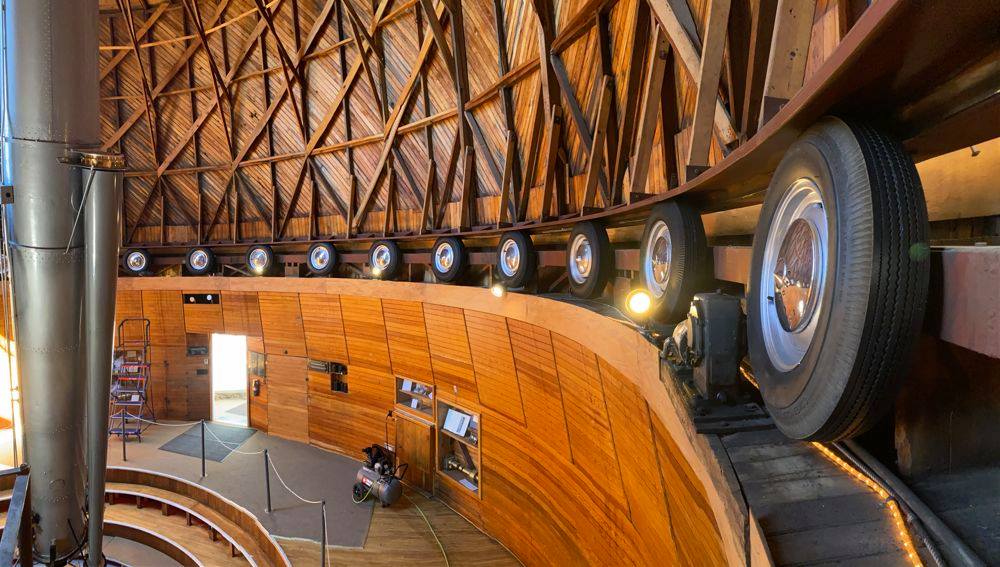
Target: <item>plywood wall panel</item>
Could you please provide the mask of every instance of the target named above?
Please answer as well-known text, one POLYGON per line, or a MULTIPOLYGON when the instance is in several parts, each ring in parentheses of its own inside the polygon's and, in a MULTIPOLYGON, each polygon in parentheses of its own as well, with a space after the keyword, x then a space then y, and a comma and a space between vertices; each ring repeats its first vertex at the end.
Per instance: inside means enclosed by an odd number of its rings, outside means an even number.
POLYGON ((186 344, 186 337, 184 309, 181 291, 156 291, 148 290, 142 292, 143 316, 150 320, 150 338, 152 343, 159 345, 181 346, 186 344))
POLYGON ((688 565, 726 565, 725 555, 720 544, 721 538, 703 485, 684 458, 664 426, 654 417, 652 421, 654 432, 655 446, 664 485, 670 488, 665 491, 671 515, 671 521, 680 563, 688 565))
MULTIPOLYGON (((609 419, 614 437, 618 460, 621 464, 621 476, 628 506, 631 522, 636 528, 644 545, 653 555, 662 558, 663 564, 679 564, 675 543, 672 539, 664 538, 662 534, 671 533, 671 521, 674 516, 688 513, 685 507, 668 508, 666 497, 667 489, 660 474, 657 453, 654 443, 648 406, 635 385, 604 361, 599 359, 599 366, 606 399, 609 419)), ((708 564, 695 562, 690 565, 708 564)), ((676 489, 672 485, 668 485, 670 490, 676 489)))
POLYGON ((519 423, 524 424, 524 411, 506 319, 501 316, 474 311, 466 310, 465 317, 467 332, 477 380, 480 403, 482 407, 491 409, 519 423))
MULTIPOLYGON (((225 326, 222 307, 222 303, 206 304, 199 304, 184 302, 184 316, 185 328, 188 333, 205 334, 221 333, 225 332, 225 326)), ((219 298, 219 291, 208 292, 219 298)))
POLYGON ((528 430, 535 434, 540 442, 547 444, 566 458, 570 459, 570 448, 559 380, 556 370, 550 334, 546 329, 518 321, 508 319, 508 326, 517 374, 521 389, 526 423, 528 430))
POLYGON ((433 369, 438 394, 467 404, 478 405, 478 392, 469 343, 466 331, 463 310, 444 306, 425 304, 424 312, 433 369))
POLYGON ((388 348, 386 341, 385 326, 380 299, 363 297, 341 296, 341 306, 347 343, 350 365, 360 365, 389 372, 391 367, 388 348))
MULTIPOLYGON (((117 334, 118 327, 122 320, 132 318, 143 318, 142 292, 138 291, 128 290, 118 292, 116 299, 115 322, 115 329, 117 334)), ((125 340, 141 339, 141 332, 138 331, 139 326, 132 324, 127 324, 123 330, 125 335, 125 340)), ((115 336, 116 345, 120 337, 115 336)))
MULTIPOLYGON (((393 379, 390 374, 360 366, 350 367, 347 378, 348 393, 332 392, 329 387, 329 380, 327 376, 310 371, 308 385, 309 389, 308 412, 309 416, 308 433, 311 442, 320 446, 342 452, 355 458, 360 458, 362 449, 374 443, 385 442, 387 427, 387 414, 393 405, 392 391, 388 385, 393 379)), ((390 425, 388 432, 390 444, 392 439, 393 429, 390 425)))
POLYGON ((268 434, 303 442, 309 442, 307 397, 306 358, 273 354, 268 354, 267 361, 268 396, 268 434))
POLYGON ((306 357, 305 338, 298 294, 293 293, 259 292, 258 297, 263 337, 267 354, 306 357))
POLYGON ((330 294, 300 294, 299 297, 307 355, 314 360, 332 361, 348 364, 348 354, 339 296, 330 294))
POLYGON ((553 347, 561 388, 573 461, 582 471, 593 479, 619 506, 624 506, 625 497, 621 481, 620 466, 615 451, 615 444, 611 429, 596 355, 578 343, 553 332, 552 337, 553 347))
POLYGON ((221 294, 225 333, 252 337, 262 337, 262 331, 258 298, 256 292, 234 292, 226 291, 221 294))
POLYGON ((420 302, 383 299, 382 303, 392 369, 396 375, 432 384, 434 379, 432 369, 423 309, 420 302))

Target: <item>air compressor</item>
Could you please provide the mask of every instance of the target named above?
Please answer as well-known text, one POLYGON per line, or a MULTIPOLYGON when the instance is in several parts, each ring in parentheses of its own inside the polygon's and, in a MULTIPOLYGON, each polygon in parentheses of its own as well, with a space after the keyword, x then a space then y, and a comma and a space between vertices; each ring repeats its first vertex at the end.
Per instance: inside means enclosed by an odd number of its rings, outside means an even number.
POLYGON ((378 444, 374 444, 362 450, 367 457, 356 475, 356 482, 353 487, 353 499, 356 504, 364 503, 370 495, 381 503, 382 507, 390 506, 398 500, 402 494, 401 478, 405 473, 408 464, 396 466, 394 452, 378 444))

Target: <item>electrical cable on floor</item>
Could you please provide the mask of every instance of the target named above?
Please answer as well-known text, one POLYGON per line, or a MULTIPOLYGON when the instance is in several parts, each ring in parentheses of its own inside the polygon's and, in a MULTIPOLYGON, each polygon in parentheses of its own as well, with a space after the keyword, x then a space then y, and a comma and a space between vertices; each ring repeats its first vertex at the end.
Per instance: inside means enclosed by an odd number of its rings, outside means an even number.
POLYGON ((419 506, 404 492, 403 495, 417 510, 426 523, 440 550, 444 558, 446 567, 450 567, 450 563, 446 552, 442 544, 428 518, 419 506))
POLYGON ((355 498, 352 492, 352 501, 356 504, 360 504, 366 501, 369 496, 370 496, 372 492, 374 487, 374 483, 369 486, 368 492, 359 500, 355 498))

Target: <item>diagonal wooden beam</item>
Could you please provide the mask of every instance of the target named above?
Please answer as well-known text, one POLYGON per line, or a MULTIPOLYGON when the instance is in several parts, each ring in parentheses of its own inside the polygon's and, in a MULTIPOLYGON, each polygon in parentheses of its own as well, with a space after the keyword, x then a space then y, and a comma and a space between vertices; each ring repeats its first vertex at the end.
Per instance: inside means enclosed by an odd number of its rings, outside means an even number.
MULTIPOLYGON (((673 49, 689 75, 697 84, 700 80, 701 68, 701 58, 699 51, 676 14, 669 4, 667 0, 647 0, 650 7, 656 19, 664 29, 673 49)), ((714 102, 713 122, 718 135, 723 144, 728 145, 737 139, 730 117, 723 104, 716 95, 714 102)))
POLYGON ((746 90, 743 99, 741 134, 744 139, 748 139, 756 133, 758 125, 764 90, 764 83, 766 76, 769 58, 770 47, 778 0, 760 0, 759 4, 751 12, 749 51, 747 59, 746 90))
MULTIPOLYGON (((428 56, 435 44, 431 37, 426 38, 415 63, 412 68, 407 81, 401 90, 397 103, 389 117, 386 126, 386 133, 383 148, 372 177, 360 202, 355 221, 355 227, 360 226, 372 205, 372 199, 383 175, 404 114, 404 110, 408 105, 412 98, 421 69, 429 60, 428 56)), ((442 9, 437 18, 445 17, 442 9)))
MULTIPOLYGON (((574 91, 561 56, 553 53, 550 57, 553 70, 560 85, 560 89, 569 108, 571 116, 583 146, 588 152, 592 150, 593 136, 589 125, 574 91)), ((597 171, 599 179, 602 197, 606 203, 609 202, 608 182, 602 168, 597 171)))
POLYGON ((764 96, 758 128, 770 120, 801 87, 803 83, 807 61, 812 27, 817 0, 779 0, 777 8, 764 87, 764 96))
MULTIPOLYGON (((155 10, 144 22, 141 27, 136 30, 137 39, 142 39, 147 35, 154 25, 165 12, 171 3, 164 2, 157 6, 155 10)), ((132 50, 118 50, 101 71, 99 80, 103 81, 109 74, 115 70, 118 66, 127 56, 132 50)))
MULTIPOLYGON (((185 66, 202 44, 200 40, 196 38, 185 49, 175 63, 163 76, 158 84, 152 89, 151 98, 155 99, 161 92, 167 88, 174 78, 185 66)), ((140 108, 133 112, 112 136, 102 147, 102 151, 106 151, 115 145, 147 112, 146 108, 140 108)), ((209 20, 208 25, 213 26, 218 22, 231 0, 220 0, 215 12, 209 20)))
POLYGON ((611 204, 619 204, 625 191, 624 178, 632 152, 632 145, 642 93, 642 74, 649 48, 650 34, 650 11, 647 2, 639 1, 633 5, 631 16, 634 23, 627 70, 624 97, 621 103, 622 113, 618 122, 619 141, 612 165, 612 189, 611 204))
MULTIPOLYGON (((585 180, 584 196, 580 209, 580 214, 585 216, 594 206, 599 176, 603 166, 604 156, 603 149, 611 116, 610 112, 614 102, 612 86, 613 78, 606 74, 602 79, 594 124, 594 136, 591 144, 585 180)), ((605 207, 610 206, 610 202, 605 194, 604 199, 605 207)))
POLYGON ((420 0, 423 13, 427 15, 428 23, 436 42, 443 61, 450 74, 453 81, 455 80, 454 69, 454 58, 450 49, 447 43, 442 23, 431 15, 437 13, 433 5, 433 0, 420 0))
POLYGON ((543 106, 543 99, 541 82, 539 81, 534 98, 534 113, 532 122, 529 132, 529 139, 527 147, 527 161, 525 162, 523 190, 519 198, 516 217, 514 222, 520 222, 527 218, 528 207, 536 176, 541 143, 545 120, 545 112, 543 106))
POLYGON ((709 167, 708 161, 711 145, 715 109, 718 102, 718 93, 724 54, 731 0, 710 0, 708 7, 708 16, 700 70, 697 83, 697 96, 692 122, 685 180, 692 179, 709 167))
POLYGON ((650 159, 661 97, 661 90, 665 87, 663 79, 670 47, 662 26, 656 26, 652 49, 646 74, 646 84, 639 113, 638 131, 635 152, 630 169, 631 186, 629 191, 625 196, 626 203, 630 203, 634 195, 645 193, 650 159))
POLYGON ((516 160, 517 151, 516 142, 516 135, 512 130, 508 130, 505 156, 504 169, 501 184, 501 191, 497 206, 497 218, 496 229, 506 225, 516 214, 516 203, 511 194, 511 187, 513 180, 513 174, 517 167, 516 160))

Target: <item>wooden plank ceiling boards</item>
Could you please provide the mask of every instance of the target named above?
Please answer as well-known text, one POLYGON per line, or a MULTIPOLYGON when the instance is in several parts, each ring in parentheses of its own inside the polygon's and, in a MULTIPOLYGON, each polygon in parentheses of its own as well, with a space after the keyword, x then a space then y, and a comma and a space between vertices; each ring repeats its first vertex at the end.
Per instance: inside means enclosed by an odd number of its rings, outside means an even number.
POLYGON ((128 159, 123 238, 126 245, 315 240, 370 234, 403 235, 441 229, 495 227, 573 213, 584 214, 662 192, 704 170, 746 140, 832 51, 856 14, 807 1, 653 0, 551 0, 474 2, 378 0, 170 0, 152 5, 119 0, 101 3, 101 84, 104 148, 123 151, 128 159))

